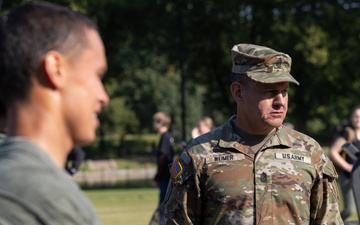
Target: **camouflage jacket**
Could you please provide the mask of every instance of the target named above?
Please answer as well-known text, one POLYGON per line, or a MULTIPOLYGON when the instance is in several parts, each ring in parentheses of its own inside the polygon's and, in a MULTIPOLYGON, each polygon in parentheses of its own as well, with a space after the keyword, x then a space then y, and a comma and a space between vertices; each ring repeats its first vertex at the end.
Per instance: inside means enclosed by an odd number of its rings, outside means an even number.
POLYGON ((344 224, 339 214, 338 193, 336 183, 337 175, 332 164, 318 143, 310 137, 284 126, 279 127, 271 138, 255 153, 250 147, 241 144, 241 138, 234 131, 232 125, 236 117, 232 117, 226 124, 212 131, 193 140, 171 167, 171 179, 165 200, 167 224, 194 225, 275 224, 344 224))

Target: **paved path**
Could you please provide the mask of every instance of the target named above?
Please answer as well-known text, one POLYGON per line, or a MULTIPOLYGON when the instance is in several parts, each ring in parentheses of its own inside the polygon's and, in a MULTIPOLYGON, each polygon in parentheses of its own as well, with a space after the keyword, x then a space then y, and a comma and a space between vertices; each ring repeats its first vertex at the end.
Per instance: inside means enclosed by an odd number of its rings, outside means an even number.
POLYGON ((87 185, 87 186, 115 184, 121 181, 144 180, 151 180, 155 176, 156 170, 155 168, 145 168, 141 169, 105 169, 94 171, 84 172, 80 172, 76 173, 74 177, 73 177, 76 182, 87 185))

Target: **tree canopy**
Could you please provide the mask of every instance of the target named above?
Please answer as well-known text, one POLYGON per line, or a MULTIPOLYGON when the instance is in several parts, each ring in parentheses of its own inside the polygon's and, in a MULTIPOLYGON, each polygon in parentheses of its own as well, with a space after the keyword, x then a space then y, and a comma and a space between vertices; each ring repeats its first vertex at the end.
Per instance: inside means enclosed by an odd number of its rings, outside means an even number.
MULTIPOLYGON (((293 62, 291 74, 300 82, 300 86, 291 85, 288 116, 286 121, 294 124, 296 129, 306 133, 318 134, 331 133, 334 127, 347 118, 352 106, 359 104, 358 93, 360 86, 359 66, 360 60, 360 2, 348 0, 290 1, 278 0, 272 1, 248 0, 240 1, 232 0, 224 1, 206 0, 202 1, 186 0, 154 0, 150 1, 132 0, 51 0, 57 3, 69 6, 88 15, 97 22, 106 47, 109 66, 108 73, 104 81, 112 100, 102 117, 101 138, 132 133, 142 133, 151 132, 151 115, 157 111, 167 111, 172 117, 174 122, 172 128, 178 140, 190 138, 190 129, 202 115, 212 116, 218 124, 225 122, 236 110, 229 89, 229 77, 232 64, 230 50, 233 45, 240 43, 250 43, 267 46, 290 55, 293 62), (186 136, 180 135, 183 125, 186 136)), ((24 1, 20 0, 3 0, 1 10, 5 11, 24 1)))

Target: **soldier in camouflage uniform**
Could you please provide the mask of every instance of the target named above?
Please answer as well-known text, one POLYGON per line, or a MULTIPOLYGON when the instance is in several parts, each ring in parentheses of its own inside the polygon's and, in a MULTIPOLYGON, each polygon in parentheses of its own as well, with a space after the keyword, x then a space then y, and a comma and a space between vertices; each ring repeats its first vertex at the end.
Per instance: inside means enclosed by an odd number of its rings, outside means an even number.
POLYGON ((310 137, 282 125, 286 115, 287 110, 289 82, 300 84, 290 75, 291 61, 290 56, 266 47, 249 44, 237 44, 232 49, 233 64, 230 89, 233 97, 237 104, 237 115, 230 118, 227 123, 193 140, 171 166, 171 182, 168 187, 167 195, 165 200, 167 224, 193 225, 274 224, 344 224, 339 214, 338 193, 336 183, 337 176, 332 163, 326 156, 320 145, 310 137))

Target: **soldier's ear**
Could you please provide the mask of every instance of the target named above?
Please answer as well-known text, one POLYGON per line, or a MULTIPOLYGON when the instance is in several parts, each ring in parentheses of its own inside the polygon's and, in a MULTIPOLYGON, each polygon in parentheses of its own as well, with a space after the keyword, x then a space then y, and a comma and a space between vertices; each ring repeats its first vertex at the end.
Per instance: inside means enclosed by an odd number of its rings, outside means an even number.
POLYGON ((232 94, 234 100, 238 103, 242 103, 244 102, 243 93, 245 89, 244 85, 240 84, 242 83, 236 82, 232 82, 230 86, 230 90, 232 94))

